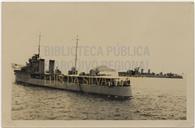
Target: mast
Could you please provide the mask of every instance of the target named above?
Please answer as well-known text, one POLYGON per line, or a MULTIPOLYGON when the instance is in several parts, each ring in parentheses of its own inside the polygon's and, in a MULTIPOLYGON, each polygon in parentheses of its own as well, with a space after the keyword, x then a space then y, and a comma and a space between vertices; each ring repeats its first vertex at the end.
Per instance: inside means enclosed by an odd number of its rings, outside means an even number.
POLYGON ((39 35, 39 40, 38 44, 39 42, 38 49, 38 55, 40 58, 40 48, 41 36, 41 32, 39 35))
POLYGON ((79 38, 78 40, 78 36, 77 34, 76 41, 75 54, 75 71, 77 68, 77 54, 78 44, 79 38))

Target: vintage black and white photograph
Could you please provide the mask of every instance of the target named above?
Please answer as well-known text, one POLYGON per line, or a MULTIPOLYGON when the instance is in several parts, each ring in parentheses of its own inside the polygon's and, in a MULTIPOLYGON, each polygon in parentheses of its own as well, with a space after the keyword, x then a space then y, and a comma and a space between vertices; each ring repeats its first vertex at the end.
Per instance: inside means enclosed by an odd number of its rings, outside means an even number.
POLYGON ((170 120, 175 121, 186 121, 190 122, 193 117, 191 113, 193 104, 193 41, 194 35, 193 31, 194 25, 193 18, 194 6, 192 2, 98 2, 60 2, 56 3, 48 2, 6 2, 2 4, 2 43, 3 75, 3 98, 6 120, 16 121, 43 121, 50 120, 54 121, 95 120, 134 121, 138 120, 153 121, 159 120, 166 121, 170 120))

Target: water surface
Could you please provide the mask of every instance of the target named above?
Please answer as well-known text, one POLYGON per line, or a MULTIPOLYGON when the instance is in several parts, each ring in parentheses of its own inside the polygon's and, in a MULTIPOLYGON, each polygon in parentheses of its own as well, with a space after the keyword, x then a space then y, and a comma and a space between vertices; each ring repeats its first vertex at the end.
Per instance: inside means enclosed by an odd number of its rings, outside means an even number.
POLYGON ((17 120, 182 120, 186 119, 186 87, 185 80, 181 79, 170 79, 148 78, 131 78, 132 90, 134 98, 130 100, 121 101, 117 100, 113 100, 93 95, 89 95, 61 90, 39 87, 29 86, 17 85, 13 83, 12 92, 12 119, 17 120))

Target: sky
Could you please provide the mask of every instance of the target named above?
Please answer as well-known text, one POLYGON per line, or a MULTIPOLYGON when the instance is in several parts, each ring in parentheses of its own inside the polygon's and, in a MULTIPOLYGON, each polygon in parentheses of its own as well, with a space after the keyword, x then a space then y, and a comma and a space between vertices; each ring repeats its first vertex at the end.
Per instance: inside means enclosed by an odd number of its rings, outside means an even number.
POLYGON ((125 71, 132 68, 139 67, 156 72, 165 72, 186 73, 192 71, 193 57, 193 3, 188 2, 184 3, 127 3, 31 3, 27 3, 3 3, 2 13, 3 61, 5 61, 6 69, 12 63, 25 64, 32 55, 38 52, 38 37, 41 32, 41 58, 45 58, 47 60, 52 59, 56 59, 56 66, 65 73, 74 65, 75 54, 76 36, 78 35, 79 41, 78 46, 78 71, 88 71, 92 68, 102 65, 106 65, 119 71, 125 71))

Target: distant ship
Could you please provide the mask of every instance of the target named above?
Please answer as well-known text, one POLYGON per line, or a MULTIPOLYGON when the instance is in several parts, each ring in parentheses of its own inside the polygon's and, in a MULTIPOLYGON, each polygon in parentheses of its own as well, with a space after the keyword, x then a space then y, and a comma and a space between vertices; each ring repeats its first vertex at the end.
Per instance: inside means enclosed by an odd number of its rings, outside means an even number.
POLYGON ((149 68, 148 71, 149 72, 144 72, 144 69, 141 69, 141 71, 139 71, 139 67, 138 67, 133 70, 128 70, 125 72, 118 72, 119 76, 132 77, 141 77, 156 78, 166 78, 179 79, 183 79, 183 76, 181 75, 179 75, 175 73, 170 73, 172 72, 168 73, 162 73, 164 72, 157 73, 151 72, 149 68))
POLYGON ((14 67, 15 79, 16 83, 21 83, 28 84, 36 86, 40 86, 47 87, 62 89, 71 91, 88 93, 102 95, 110 97, 126 99, 128 99, 132 97, 131 86, 130 79, 127 77, 119 77, 117 72, 114 70, 105 66, 101 66, 91 70, 90 71, 89 73, 81 72, 83 73, 78 74, 77 68, 77 56, 78 40, 78 36, 76 40, 76 45, 75 50, 76 48, 75 59, 75 64, 73 68, 69 71, 68 70, 68 75, 62 74, 62 73, 59 69, 55 68, 55 61, 53 60, 49 60, 49 69, 46 73, 45 70, 45 59, 41 58, 40 55, 40 39, 41 37, 39 35, 39 41, 38 54, 34 54, 28 61, 25 66, 18 65, 16 64, 12 64, 13 69, 14 67))

